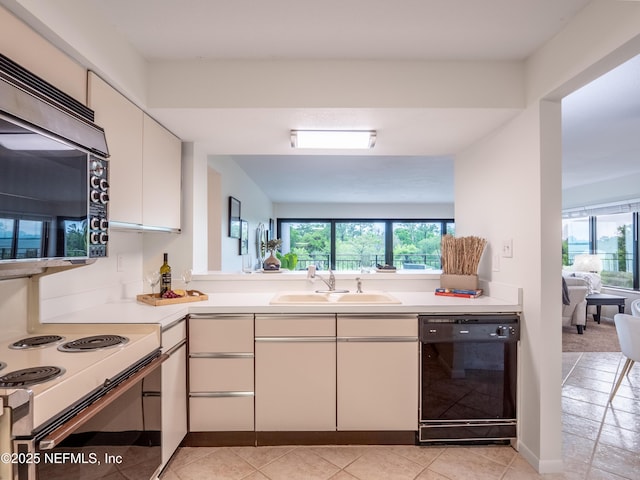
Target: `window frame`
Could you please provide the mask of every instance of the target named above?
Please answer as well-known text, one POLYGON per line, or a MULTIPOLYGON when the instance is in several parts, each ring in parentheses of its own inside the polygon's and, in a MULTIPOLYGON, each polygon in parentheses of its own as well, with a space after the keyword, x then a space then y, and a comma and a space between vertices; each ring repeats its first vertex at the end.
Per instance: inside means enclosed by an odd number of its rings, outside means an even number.
POLYGON ((383 223, 385 227, 385 238, 384 242, 385 248, 385 264, 393 265, 393 223, 440 223, 441 233, 441 237, 447 234, 447 225, 452 224, 455 231, 455 218, 411 218, 407 219, 403 218, 305 218, 294 217, 296 218, 278 218, 276 224, 276 237, 281 239, 282 233, 282 223, 328 223, 330 226, 330 265, 332 270, 335 270, 336 262, 336 223, 383 223))
MULTIPOLYGON (((633 237, 632 242, 632 259, 633 271, 632 280, 633 287, 631 288, 615 285, 604 284, 604 286, 621 290, 638 291, 640 288, 640 254, 639 250, 640 218, 640 212, 636 211, 630 212, 617 212, 623 214, 632 213, 632 224, 631 229, 633 237)), ((616 213, 607 213, 603 212, 599 215, 587 215, 580 217, 575 217, 576 220, 582 218, 587 219, 589 231, 588 234, 589 238, 588 253, 593 254, 597 254, 597 243, 598 239, 597 230, 597 220, 598 216, 609 216, 618 214, 616 213)))

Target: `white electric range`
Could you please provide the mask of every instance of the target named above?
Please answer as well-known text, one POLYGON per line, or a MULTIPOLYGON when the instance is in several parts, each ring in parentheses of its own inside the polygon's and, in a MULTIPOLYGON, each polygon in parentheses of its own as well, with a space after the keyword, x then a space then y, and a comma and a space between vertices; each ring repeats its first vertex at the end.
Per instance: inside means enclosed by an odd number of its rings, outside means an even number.
MULTIPOLYGON (((122 396, 122 392, 137 390, 147 395, 144 379, 150 363, 160 363, 160 349, 161 329, 158 324, 41 324, 34 332, 1 338, 0 344, 0 399, 4 404, 4 418, 0 417, 2 428, 0 444, 4 453, 12 453, 18 462, 11 465, 1 465, 0 477, 23 479, 45 478, 50 473, 42 469, 53 466, 42 463, 45 453, 57 447, 78 428, 74 423, 90 425, 99 405, 118 404, 111 399, 105 400, 109 394, 113 397, 122 396), (140 386, 130 387, 137 376, 141 377, 140 386), (38 465, 28 461, 39 458, 38 465), (50 373, 50 378, 39 378, 50 373)), ((111 473, 91 465, 85 478, 95 478, 111 473)), ((135 411, 132 417, 147 416, 152 407, 147 406, 140 414, 135 411)), ((113 410, 110 416, 130 407, 123 404, 113 410)), ((141 429, 131 425, 121 431, 141 429)), ((156 390, 156 381, 147 380, 147 385, 153 384, 156 390)))
MULTIPOLYGON (((24 386, 33 392, 33 427, 36 428, 90 392, 104 384, 106 380, 114 377, 160 347, 160 329, 158 325, 150 324, 95 324, 85 325, 63 324, 42 325, 39 331, 6 339, 0 343, 0 362, 6 363, 6 367, 0 370, 0 389, 18 389, 24 387, 20 385, 11 386, 3 384, 2 379, 19 370, 31 368, 55 367, 65 371, 51 380, 24 386), (128 341, 103 348, 60 351, 59 346, 84 338, 93 338, 100 335, 124 337, 128 341), (62 337, 57 341, 32 348, 11 348, 14 343, 24 339, 44 336, 55 336, 62 337)), ((99 342, 93 341, 93 345, 98 346, 99 342)), ((90 341, 87 346, 92 346, 90 341)))

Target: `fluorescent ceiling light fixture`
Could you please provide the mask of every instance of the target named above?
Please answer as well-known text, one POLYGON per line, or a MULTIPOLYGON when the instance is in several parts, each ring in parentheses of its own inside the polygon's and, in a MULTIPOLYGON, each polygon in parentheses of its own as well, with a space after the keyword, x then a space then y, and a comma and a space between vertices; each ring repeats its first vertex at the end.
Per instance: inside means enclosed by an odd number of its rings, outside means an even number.
POLYGON ((353 130, 349 131, 343 130, 291 130, 291 144, 292 148, 308 149, 366 149, 374 147, 376 139, 376 131, 372 130, 353 130))

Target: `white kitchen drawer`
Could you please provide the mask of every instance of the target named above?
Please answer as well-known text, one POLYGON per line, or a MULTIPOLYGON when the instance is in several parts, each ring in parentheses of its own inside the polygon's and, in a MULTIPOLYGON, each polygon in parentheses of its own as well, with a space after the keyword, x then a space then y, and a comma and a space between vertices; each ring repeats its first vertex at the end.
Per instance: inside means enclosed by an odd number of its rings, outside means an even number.
POLYGON ((162 331, 162 348, 163 352, 166 352, 181 342, 186 338, 186 320, 181 320, 168 328, 162 331))
POLYGON ((338 315, 337 320, 337 337, 418 337, 418 321, 416 315, 386 315, 382 316, 372 315, 338 315))
POLYGON ((213 392, 236 391, 254 391, 254 362, 253 358, 189 358, 189 382, 191 392, 213 392))
POLYGON ((189 318, 189 353, 197 352, 244 353, 253 353, 254 338, 253 329, 253 315, 224 316, 213 315, 206 318, 189 318))
POLYGON ((256 337, 303 337, 326 336, 335 336, 335 315, 256 315, 255 328, 255 333, 256 337))
POLYGON ((189 397, 190 412, 189 431, 194 432, 227 431, 254 431, 254 396, 237 396, 233 397, 189 397))

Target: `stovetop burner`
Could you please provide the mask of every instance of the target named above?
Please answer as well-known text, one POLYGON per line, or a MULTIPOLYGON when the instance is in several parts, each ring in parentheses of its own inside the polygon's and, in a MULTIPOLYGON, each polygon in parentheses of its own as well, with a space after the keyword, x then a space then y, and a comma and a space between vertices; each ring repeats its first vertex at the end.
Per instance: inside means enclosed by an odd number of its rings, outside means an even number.
POLYGON ((127 343, 129 339, 125 337, 117 335, 97 335, 95 336, 85 337, 65 343, 59 346, 57 350, 64 352, 83 352, 119 346, 127 343))
POLYGON ((27 386, 48 381, 64 374, 65 373, 65 369, 61 367, 51 366, 42 366, 38 367, 32 367, 19 370, 0 376, 0 387, 5 388, 11 388, 27 386))
POLYGON ((64 337, 57 335, 42 335, 40 336, 26 337, 15 342, 9 346, 10 349, 14 349, 21 350, 26 349, 39 348, 51 345, 62 342, 64 339, 64 337))

